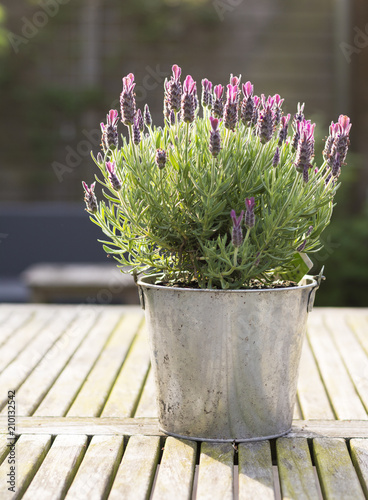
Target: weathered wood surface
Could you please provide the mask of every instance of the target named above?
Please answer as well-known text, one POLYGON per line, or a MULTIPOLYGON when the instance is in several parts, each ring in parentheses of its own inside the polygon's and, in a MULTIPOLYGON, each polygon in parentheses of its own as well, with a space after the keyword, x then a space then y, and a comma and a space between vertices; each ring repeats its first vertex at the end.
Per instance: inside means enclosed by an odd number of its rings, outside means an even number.
POLYGON ((307 335, 302 355, 298 391, 298 400, 291 432, 279 440, 231 444, 198 443, 166 436, 159 430, 153 374, 150 367, 147 337, 140 308, 120 306, 90 306, 0 305, 0 449, 0 498, 7 498, 6 475, 9 471, 7 424, 7 391, 16 389, 17 492, 14 498, 77 499, 172 499, 267 499, 291 498, 358 499, 368 495, 368 309, 315 309, 310 316, 307 335))

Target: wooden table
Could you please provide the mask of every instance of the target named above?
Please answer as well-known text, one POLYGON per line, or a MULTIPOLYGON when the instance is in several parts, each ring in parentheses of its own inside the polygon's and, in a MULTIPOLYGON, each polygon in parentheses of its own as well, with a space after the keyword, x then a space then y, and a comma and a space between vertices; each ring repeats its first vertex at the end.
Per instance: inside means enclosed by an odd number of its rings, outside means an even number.
POLYGON ((0 305, 0 498, 49 499, 170 499, 178 500, 191 498, 212 500, 241 499, 364 499, 368 493, 368 309, 315 309, 309 317, 308 337, 304 346, 293 429, 286 437, 275 440, 234 445, 197 443, 163 436, 158 427, 153 385, 142 310, 134 306, 102 306, 0 305), (12 438, 8 431, 9 391, 15 391, 16 416, 15 423, 16 444, 15 448, 16 494, 8 492, 12 438))

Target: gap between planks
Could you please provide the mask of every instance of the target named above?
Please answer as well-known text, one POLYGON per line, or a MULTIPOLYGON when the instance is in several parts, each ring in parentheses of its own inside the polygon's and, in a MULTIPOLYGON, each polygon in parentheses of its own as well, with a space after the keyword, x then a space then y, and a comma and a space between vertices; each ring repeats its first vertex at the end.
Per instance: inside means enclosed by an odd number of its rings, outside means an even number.
MULTIPOLYGON (((107 417, 36 417, 17 417, 16 426, 16 434, 48 434, 52 435, 71 434, 82 434, 91 436, 98 435, 122 435, 131 436, 135 435, 166 436, 159 430, 158 418, 129 418, 107 417)), ((334 421, 328 420, 293 420, 292 430, 284 437, 293 438, 299 437, 310 438, 324 437, 349 439, 352 438, 368 438, 368 420, 338 420, 334 421)), ((0 417, 0 434, 6 434, 7 422, 6 417, 0 417)))

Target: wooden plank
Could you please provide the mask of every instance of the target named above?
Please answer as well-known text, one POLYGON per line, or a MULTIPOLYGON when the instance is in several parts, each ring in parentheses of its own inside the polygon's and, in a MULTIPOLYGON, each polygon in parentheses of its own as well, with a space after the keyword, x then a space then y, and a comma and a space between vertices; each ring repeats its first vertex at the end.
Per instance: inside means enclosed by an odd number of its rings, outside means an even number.
MULTIPOLYGON (((75 320, 46 354, 34 370, 28 377, 17 392, 17 415, 31 415, 39 405, 43 398, 57 378, 66 364, 74 353, 93 325, 95 321, 94 316, 86 316, 82 315, 75 320)), ((5 406, 0 415, 5 414, 7 410, 5 406)))
POLYGON ((367 418, 367 414, 365 410, 343 363, 329 332, 324 324, 322 315, 315 315, 311 314, 308 323, 308 336, 318 364, 322 377, 335 413, 338 419, 354 419, 363 420, 367 418))
POLYGON ((99 416, 121 367, 126 357, 131 344, 136 334, 142 319, 141 314, 129 314, 122 319, 105 346, 96 363, 67 414, 67 416, 99 416))
POLYGON ((366 496, 368 499, 368 439, 352 439, 350 442, 351 454, 354 465, 357 473, 360 480, 361 485, 366 496))
POLYGON ((3 462, 9 452, 9 448, 8 445, 10 441, 8 440, 8 436, 5 434, 1 434, 0 437, 0 464, 3 462))
POLYGON ((85 498, 89 500, 99 500, 107 498, 123 453, 123 436, 94 436, 91 441, 73 482, 67 493, 65 498, 69 500, 79 498, 85 498))
POLYGON ((73 356, 33 415, 40 416, 62 416, 66 414, 99 355, 105 343, 121 317, 120 312, 113 309, 110 311, 104 312, 96 319, 96 323, 73 356))
POLYGON ((101 415, 103 417, 128 417, 133 416, 140 397, 150 364, 148 343, 145 328, 142 328, 133 343, 130 352, 114 385, 101 415))
MULTIPOLYGON (((352 331, 347 325, 344 319, 331 315, 326 317, 325 322, 330 331, 336 345, 362 402, 367 412, 368 410, 368 355, 365 353, 356 337, 352 331)), ((368 413, 366 417, 368 420, 368 413)))
MULTIPOLYGON (((39 468, 51 445, 51 436, 45 435, 39 435, 37 436, 31 435, 21 436, 16 444, 16 490, 14 495, 12 495, 12 500, 20 498, 30 483, 39 468)), ((9 469, 9 465, 7 461, 4 461, 0 468, 0 498, 9 498, 8 484, 7 484, 9 469)))
POLYGON ((118 470, 111 490, 109 496, 109 500, 119 500, 123 498, 130 498, 136 500, 144 500, 148 499, 150 494, 155 475, 160 452, 160 438, 151 436, 134 436, 129 439, 128 444, 124 453, 122 461, 118 470))
POLYGON ((17 330, 21 327, 25 325, 30 320, 33 313, 30 311, 16 314, 12 313, 8 310, 2 310, 3 317, 0 321, 1 326, 0 333, 0 345, 4 344, 12 334, 13 336, 17 330))
POLYGON ((368 353, 368 316, 364 316, 359 314, 347 314, 346 319, 348 324, 353 330, 356 336, 367 355, 368 353))
MULTIPOLYGON (((0 375, 0 387, 5 387, 13 390, 17 389, 27 377, 34 369, 47 352, 59 338, 72 320, 74 313, 69 310, 65 310, 53 315, 53 319, 49 322, 18 356, 15 360, 10 363, 7 367, 0 375)), ((0 409, 6 404, 8 394, 4 393, 0 397, 0 409)))
POLYGON ((258 441, 260 442, 238 443, 238 451, 239 491, 239 500, 253 499, 272 500, 275 498, 271 452, 269 441, 258 441))
POLYGON ((42 464, 22 499, 27 500, 41 499, 44 500, 62 500, 72 481, 81 462, 85 452, 87 444, 87 436, 72 436, 64 435, 62 436, 57 436, 42 464))
MULTIPOLYGON (((3 371, 19 354, 47 325, 50 320, 55 316, 55 311, 51 310, 39 310, 33 315, 25 321, 24 322, 21 314, 19 320, 15 319, 12 322, 17 324, 16 330, 0 348, 0 371, 3 371)), ((13 313, 13 317, 17 316, 13 313)))
POLYGON ((313 440, 313 450, 320 483, 323 495, 326 500, 363 500, 365 497, 358 478, 352 463, 344 440, 340 439, 317 438, 313 440))
POLYGON ((196 458, 197 442, 169 437, 167 437, 164 450, 157 478, 152 497, 153 500, 171 500, 174 496, 176 500, 189 500, 192 496, 192 492, 196 458))
MULTIPOLYGON (((16 434, 47 434, 56 435, 61 434, 112 435, 147 435, 166 436, 159 429, 159 424, 157 418, 95 417, 61 417, 33 416, 31 417, 18 417, 16 424, 16 434)), ((368 421, 354 421, 293 420, 292 430, 284 437, 291 438, 303 437, 305 438, 326 437, 347 439, 352 438, 368 438, 368 421)), ((0 417, 0 434, 6 434, 7 417, 0 417)))
POLYGON ((316 482, 309 450, 307 439, 299 438, 293 439, 281 438, 276 440, 277 454, 277 460, 282 494, 284 498, 303 500, 319 500, 320 497, 316 482))
POLYGON ((233 500, 233 494, 234 450, 231 443, 201 443, 201 450, 198 476, 197 497, 198 500, 206 499, 211 500, 233 500))
POLYGON ((152 369, 150 369, 148 376, 145 383, 141 398, 137 407, 137 409, 134 415, 136 417, 158 417, 158 411, 156 399, 156 389, 154 377, 152 369))
POLYGON ((309 344, 308 339, 305 339, 302 352, 300 366, 300 370, 298 382, 298 397, 302 413, 303 419, 321 419, 325 420, 329 419, 334 420, 335 418, 327 395, 309 344))

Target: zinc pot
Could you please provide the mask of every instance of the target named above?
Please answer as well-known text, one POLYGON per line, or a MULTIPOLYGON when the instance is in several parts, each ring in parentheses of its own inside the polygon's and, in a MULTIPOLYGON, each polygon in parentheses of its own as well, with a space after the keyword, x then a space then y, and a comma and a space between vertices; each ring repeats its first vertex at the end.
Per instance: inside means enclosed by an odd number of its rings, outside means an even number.
POLYGON ((145 310, 146 321, 150 342, 152 367, 156 383, 160 427, 166 434, 195 440, 214 441, 242 441, 266 439, 286 434, 291 427, 296 394, 298 370, 308 313, 311 309, 318 284, 316 280, 307 276, 300 286, 274 289, 241 290, 193 289, 154 285, 155 277, 140 278, 138 285, 142 306, 145 310))

